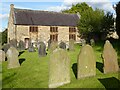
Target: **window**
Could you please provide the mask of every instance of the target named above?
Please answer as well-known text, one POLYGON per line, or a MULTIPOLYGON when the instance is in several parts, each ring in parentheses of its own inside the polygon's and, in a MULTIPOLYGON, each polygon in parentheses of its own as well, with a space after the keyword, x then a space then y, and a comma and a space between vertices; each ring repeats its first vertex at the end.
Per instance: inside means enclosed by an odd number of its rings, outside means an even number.
POLYGON ((33 27, 33 26, 29 28, 29 31, 32 32, 38 32, 38 27, 33 27))
POLYGON ((53 41, 58 41, 58 27, 50 27, 50 40, 53 41))
POLYGON ((76 40, 76 28, 74 27, 69 27, 69 41, 71 39, 76 40))

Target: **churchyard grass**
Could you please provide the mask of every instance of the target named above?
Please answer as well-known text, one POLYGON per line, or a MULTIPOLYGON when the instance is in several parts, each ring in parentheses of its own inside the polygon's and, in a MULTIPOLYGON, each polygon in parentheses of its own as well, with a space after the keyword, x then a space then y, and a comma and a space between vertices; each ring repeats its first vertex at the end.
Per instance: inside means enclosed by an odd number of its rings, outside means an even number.
MULTIPOLYGON (((50 54, 49 51, 46 57, 39 57, 38 52, 28 52, 28 50, 26 50, 20 52, 19 61, 21 65, 20 67, 13 69, 7 69, 7 63, 6 61, 2 63, 2 87, 5 88, 48 88, 48 77, 49 71, 48 73, 49 63, 49 58, 50 54)), ((100 43, 96 43, 94 47, 93 45, 93 48, 95 52, 96 58, 96 76, 88 78, 79 79, 79 80, 76 79, 77 69, 77 59, 81 46, 77 44, 76 46, 75 44, 75 51, 67 51, 68 55, 69 56, 71 61, 70 62, 71 66, 70 67, 71 82, 68 84, 64 85, 58 88, 101 88, 116 87, 120 79, 119 76, 120 76, 120 72, 118 73, 114 73, 104 74, 102 69, 103 65, 101 55, 103 51, 103 49, 104 43, 102 42, 98 42, 100 43)), ((118 44, 114 44, 113 46, 118 53, 119 59, 118 58, 119 62, 120 62, 120 49, 117 47, 120 46, 120 43, 116 43, 118 44)), ((120 67, 120 63, 119 64, 120 67)))

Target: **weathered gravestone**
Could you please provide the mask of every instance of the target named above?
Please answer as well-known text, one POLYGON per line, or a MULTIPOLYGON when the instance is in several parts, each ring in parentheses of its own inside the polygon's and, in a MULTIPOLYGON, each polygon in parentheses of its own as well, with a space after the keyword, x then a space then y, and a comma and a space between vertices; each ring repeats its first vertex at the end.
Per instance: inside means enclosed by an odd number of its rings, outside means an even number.
POLYGON ((85 39, 81 39, 82 46, 85 46, 86 44, 86 40, 85 39))
POLYGON ((0 50, 0 62, 5 61, 5 52, 2 50, 0 50))
POLYGON ((62 42, 60 42, 59 47, 59 48, 64 49, 66 49, 66 43, 62 42))
POLYGON ((55 50, 58 46, 58 42, 52 41, 50 45, 50 50, 49 48, 50 52, 51 52, 55 50))
POLYGON ((16 48, 17 48, 17 40, 16 39, 12 39, 11 41, 10 39, 10 46, 12 46, 16 48))
POLYGON ((103 52, 103 56, 104 68, 104 73, 115 72, 117 72, 119 69, 118 63, 117 58, 118 60, 117 54, 110 42, 107 40, 105 43, 103 52))
POLYGON ((95 46, 95 43, 94 39, 90 39, 90 42, 91 46, 95 46))
POLYGON ((57 50, 56 48, 53 52, 53 54, 52 52, 50 56, 49 67, 49 88, 55 88, 62 85, 69 83, 70 83, 70 60, 68 56, 66 51, 62 49, 58 48, 57 50))
POLYGON ((29 43, 29 50, 28 48, 29 52, 34 52, 35 50, 32 42, 30 45, 29 43))
POLYGON ((82 47, 78 57, 77 70, 77 77, 78 79, 86 77, 95 76, 96 74, 96 62, 95 55, 93 49, 90 45, 86 45, 82 47))
POLYGON ((4 50, 5 54, 10 47, 10 44, 5 44, 7 45, 3 45, 3 52, 4 50))
POLYGON ((15 47, 10 47, 7 52, 6 54, 8 61, 8 69, 13 68, 19 67, 20 65, 18 59, 18 57, 19 53, 15 47))
POLYGON ((69 49, 70 51, 74 51, 75 50, 74 45, 74 40, 72 39, 70 39, 69 44, 69 49))
POLYGON ((48 50, 50 48, 51 40, 49 38, 48 43, 48 50))
POLYGON ((21 39, 19 42, 19 49, 21 50, 25 50, 25 44, 21 39))
POLYGON ((46 56, 46 46, 44 42, 39 42, 38 52, 39 56, 46 56))

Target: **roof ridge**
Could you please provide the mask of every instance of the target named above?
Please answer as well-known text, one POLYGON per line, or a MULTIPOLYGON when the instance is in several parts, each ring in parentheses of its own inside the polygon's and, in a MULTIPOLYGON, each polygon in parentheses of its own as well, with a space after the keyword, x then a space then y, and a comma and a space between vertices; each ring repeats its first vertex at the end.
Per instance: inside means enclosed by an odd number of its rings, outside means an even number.
POLYGON ((72 13, 74 14, 70 13, 65 13, 52 11, 48 11, 42 10, 38 10, 26 9, 14 8, 14 9, 26 11, 31 11, 44 12, 53 13, 57 14, 55 13, 60 14, 73 15, 78 15, 76 14, 72 13))

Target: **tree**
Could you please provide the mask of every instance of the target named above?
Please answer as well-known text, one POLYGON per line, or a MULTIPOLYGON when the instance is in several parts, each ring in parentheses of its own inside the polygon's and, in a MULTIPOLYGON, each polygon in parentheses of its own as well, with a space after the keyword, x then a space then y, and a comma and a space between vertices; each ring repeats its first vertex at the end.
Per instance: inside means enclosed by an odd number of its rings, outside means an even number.
POLYGON ((116 3, 116 15, 117 13, 116 22, 116 30, 120 40, 120 3, 119 1, 117 5, 116 3))
POLYGON ((111 12, 107 12, 104 16, 102 22, 102 31, 105 32, 109 32, 110 28, 114 28, 114 21, 113 14, 111 12))
POLYGON ((5 29, 2 33, 2 45, 5 43, 7 43, 7 29, 5 29))

